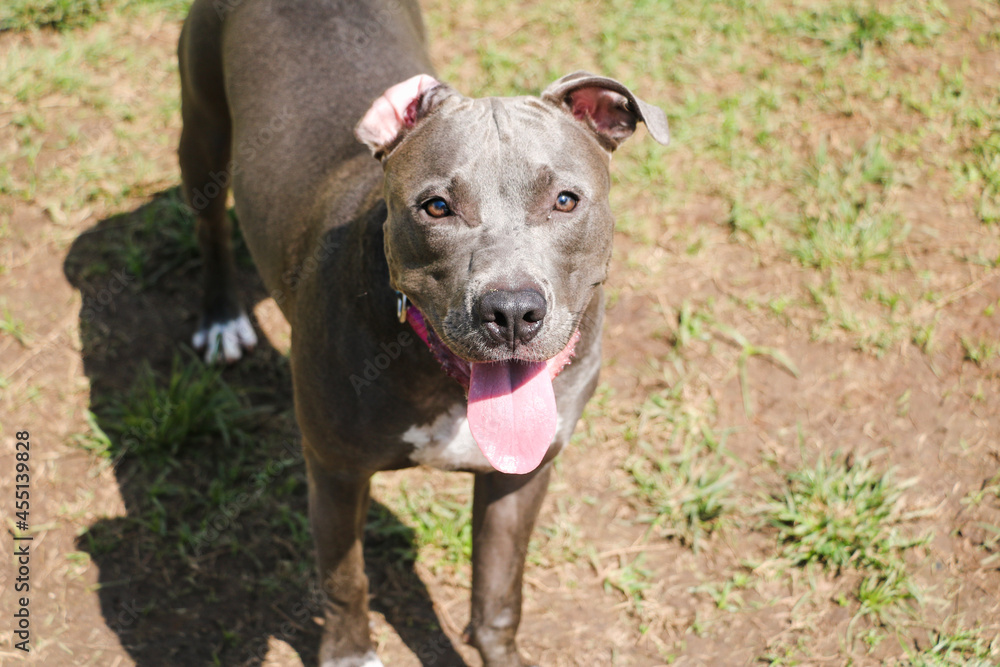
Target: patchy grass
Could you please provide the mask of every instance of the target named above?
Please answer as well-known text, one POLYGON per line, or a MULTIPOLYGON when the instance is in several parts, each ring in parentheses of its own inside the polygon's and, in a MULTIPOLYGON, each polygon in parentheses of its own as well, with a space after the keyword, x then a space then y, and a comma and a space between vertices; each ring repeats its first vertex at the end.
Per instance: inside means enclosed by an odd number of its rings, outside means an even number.
POLYGON ((752 576, 745 572, 737 572, 730 578, 720 583, 712 582, 696 587, 693 592, 706 594, 711 598, 717 609, 729 612, 735 612, 747 606, 744 597, 741 591, 750 587, 755 583, 752 576))
POLYGON ((880 472, 871 465, 870 457, 852 461, 836 455, 830 459, 821 458, 813 465, 789 472, 786 477, 787 489, 767 509, 768 522, 778 529, 778 540, 783 546, 782 555, 798 567, 814 563, 837 570, 847 567, 882 570, 900 564, 901 552, 922 542, 899 535, 899 527, 907 518, 901 511, 900 502, 904 490, 914 484, 915 480, 896 483, 891 472, 880 472))
MULTIPOLYGON (((525 622, 521 641, 532 660, 639 665, 701 660, 707 664, 999 665, 995 596, 1000 540, 996 463, 996 270, 1000 264, 996 56, 1000 11, 995 2, 941 3, 774 0, 501 3, 446 0, 426 5, 428 33, 440 77, 470 96, 533 93, 568 71, 584 68, 615 77, 668 112, 674 142, 663 148, 639 133, 613 156, 612 203, 619 235, 608 284, 605 385, 559 467, 529 552, 525 615, 552 630, 539 638, 525 622), (916 476, 932 517, 907 514, 902 479, 916 476), (822 445, 807 465, 791 463, 805 435, 841 448, 837 457, 822 445), (890 448, 884 467, 857 457, 877 447, 890 448)), ((193 361, 150 350, 166 335, 184 339, 198 260, 191 219, 178 198, 175 148, 180 124, 174 47, 187 0, 13 0, 0 7, 0 195, 1 361, 21 369, 0 379, 11 423, 38 424, 56 457, 39 470, 42 500, 72 497, 40 554, 58 604, 36 612, 54 623, 51 635, 94 663, 154 662, 183 644, 190 664, 288 663, 267 654, 267 641, 281 639, 307 660, 312 623, 292 613, 312 577, 302 464, 287 396, 257 390, 288 385, 287 369, 264 349, 216 377, 193 361), (69 245, 87 237, 95 251, 65 259, 83 295, 79 338, 52 330, 78 304, 52 281, 69 245), (133 626, 112 628, 124 590, 140 598, 133 626), (58 626, 66 608, 84 620, 58 626), (146 357, 158 372, 136 370, 146 357), (155 408, 176 403, 167 419, 155 408)), ((396 637, 433 627, 436 608, 457 646, 465 620, 470 542, 468 478, 413 471, 376 477, 366 533, 380 648, 388 663, 405 664, 428 647, 396 637), (413 608, 425 585, 435 597, 413 608)), ((59 661, 50 642, 39 660, 59 661)))
POLYGON ((9 0, 0 10, 0 31, 25 31, 50 28, 63 32, 90 26, 96 22, 107 19, 112 13, 121 11, 134 15, 137 9, 167 12, 176 17, 182 17, 190 3, 186 0, 9 0))
MULTIPOLYGON (((376 493, 385 506, 409 528, 416 551, 415 560, 437 574, 446 574, 464 585, 469 585, 472 545, 471 510, 471 488, 461 476, 449 476, 441 479, 435 484, 429 480, 414 488, 404 481, 389 494, 376 493)), ((380 488, 382 483, 376 480, 376 489, 380 488)))
POLYGON ((651 587, 652 571, 642 566, 647 557, 642 554, 632 558, 620 557, 617 566, 604 569, 602 579, 605 592, 610 593, 615 592, 624 597, 625 601, 636 615, 641 617, 648 602, 647 593, 651 587))
POLYGON ((71 439, 74 444, 98 459, 108 460, 112 458, 116 446, 105 432, 99 423, 98 417, 92 412, 88 410, 85 414, 87 429, 73 435, 71 439))
POLYGON ((964 352, 964 358, 981 367, 988 365, 991 360, 1000 354, 1000 342, 992 339, 982 337, 975 339, 963 336, 961 342, 964 352))
MULTIPOLYGON (((906 535, 903 525, 919 516, 918 512, 903 512, 902 493, 916 483, 915 479, 896 483, 892 471, 881 472, 872 466, 870 456, 853 460, 835 454, 828 459, 822 456, 814 465, 788 472, 785 479, 787 487, 778 498, 764 508, 767 521, 778 530, 780 557, 799 567, 817 565, 840 574, 848 570, 860 573, 861 579, 855 592, 857 607, 847 628, 847 643, 856 639, 855 624, 866 618, 882 627, 901 627, 915 614, 921 593, 910 572, 905 552, 929 541, 930 537, 914 538, 906 535)), ((869 642, 881 642, 881 635, 873 628, 863 637, 869 642)))
POLYGON ((840 161, 832 158, 822 144, 807 168, 803 184, 794 192, 801 207, 800 238, 790 245, 790 253, 805 265, 821 269, 839 266, 858 268, 874 263, 879 268, 896 268, 902 261, 897 249, 910 231, 889 203, 887 193, 892 184, 893 167, 878 141, 870 141, 858 152, 840 161))
POLYGON ((131 450, 145 459, 163 459, 177 456, 208 441, 220 440, 226 445, 245 442, 248 429, 261 412, 252 408, 221 379, 221 372, 193 357, 184 362, 178 354, 174 359, 170 374, 163 381, 147 365, 141 368, 130 391, 110 404, 104 411, 105 429, 117 436, 118 456, 131 450))
POLYGON ((724 459, 711 456, 707 449, 697 445, 686 447, 674 455, 656 452, 647 444, 640 444, 638 453, 626 462, 625 469, 632 477, 636 485, 637 497, 647 504, 652 514, 640 513, 640 520, 649 523, 654 533, 664 537, 678 535, 697 551, 700 539, 715 530, 724 514, 733 508, 734 486, 730 467, 724 459))
POLYGON ((88 26, 104 16, 104 2, 100 0, 10 0, 0 11, 0 31, 7 30, 21 31, 30 29, 50 27, 60 30, 67 30, 88 26))
POLYGON ((172 79, 177 67, 172 61, 163 62, 156 54, 121 46, 121 27, 98 23, 89 32, 71 31, 61 40, 59 48, 31 47, 16 43, 0 52, 0 102, 6 107, 17 105, 11 124, 17 146, 7 155, 0 173, 0 193, 43 206, 56 223, 69 224, 97 205, 119 205, 128 197, 149 194, 176 180, 177 166, 168 167, 154 158, 160 151, 174 152, 172 135, 163 131, 177 122, 179 105, 172 79), (143 94, 132 81, 142 82, 143 94), (46 159, 37 158, 44 149, 46 159))
POLYGON ((819 9, 807 7, 801 11, 777 14, 773 32, 780 35, 807 38, 823 45, 827 51, 835 54, 865 56, 870 49, 897 48, 905 44, 924 46, 930 45, 934 37, 940 34, 944 27, 939 17, 944 8, 931 2, 929 7, 915 11, 904 3, 896 3, 887 11, 876 7, 847 2, 832 2, 819 9))
POLYGON ((929 646, 921 651, 911 653, 909 664, 915 667, 994 667, 1000 659, 1000 637, 995 636, 991 638, 985 633, 976 630, 958 629, 951 632, 934 630, 931 634, 929 646))
MULTIPOLYGON (((639 522, 648 523, 652 533, 661 537, 678 537, 697 551, 701 538, 715 530, 735 502, 733 472, 725 447, 725 434, 714 432, 709 417, 692 410, 683 399, 683 383, 669 389, 650 395, 639 411, 636 421, 627 437, 633 442, 632 452, 623 465, 635 487, 635 497, 639 502, 639 522)), ((692 335, 702 337, 699 320, 682 310, 678 341, 692 335), (682 333, 686 328, 695 332, 682 333)))
POLYGON ((977 521, 976 526, 977 530, 974 540, 978 549, 986 554, 979 563, 984 566, 993 566, 1000 561, 1000 472, 990 479, 984 481, 980 489, 969 492, 962 501, 964 505, 983 512, 982 516, 992 518, 987 521, 977 521))
POLYGON ((10 336, 22 346, 27 346, 31 339, 24 322, 13 315, 10 310, 6 300, 0 301, 0 310, 2 310, 2 315, 0 315, 0 333, 10 336))
POLYGON ((980 220, 988 224, 1000 222, 1000 126, 994 126, 987 138, 974 144, 971 148, 969 158, 965 165, 966 177, 972 182, 978 185, 979 193, 975 209, 980 220))
POLYGON ((577 518, 589 504, 593 504, 593 499, 587 498, 579 499, 571 497, 557 496, 555 502, 555 510, 552 515, 538 522, 528 550, 527 562, 542 567, 554 567, 567 563, 573 563, 584 557, 586 551, 584 539, 584 531, 577 518))
MULTIPOLYGON (((183 201, 178 188, 154 200, 153 205, 146 208, 137 224, 127 225, 108 245, 109 253, 106 261, 112 266, 122 267, 127 274, 138 279, 135 288, 140 289, 147 288, 157 283, 162 276, 200 264, 200 251, 194 229, 194 220, 189 208, 183 201)), ((246 253, 240 236, 240 240, 236 245, 241 254, 241 259, 245 259, 246 253)))

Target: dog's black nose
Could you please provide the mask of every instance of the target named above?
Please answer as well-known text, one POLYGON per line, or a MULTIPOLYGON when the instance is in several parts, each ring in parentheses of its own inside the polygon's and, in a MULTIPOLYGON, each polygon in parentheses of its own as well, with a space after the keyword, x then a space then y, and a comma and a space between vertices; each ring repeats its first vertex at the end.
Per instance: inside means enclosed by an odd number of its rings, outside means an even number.
POLYGON ((497 342, 505 343, 511 346, 528 343, 541 329, 547 310, 546 301, 542 294, 534 289, 523 289, 518 291, 498 290, 490 291, 479 299, 476 311, 484 327, 497 342))

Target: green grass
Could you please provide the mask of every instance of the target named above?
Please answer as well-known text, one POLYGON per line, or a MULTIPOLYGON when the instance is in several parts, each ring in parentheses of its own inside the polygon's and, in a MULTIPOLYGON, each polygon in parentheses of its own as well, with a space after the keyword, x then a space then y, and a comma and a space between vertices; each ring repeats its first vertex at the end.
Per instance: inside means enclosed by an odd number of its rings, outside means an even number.
POLYGON ((641 617, 645 610, 646 594, 651 586, 652 571, 642 566, 646 556, 641 554, 631 560, 622 558, 618 567, 607 569, 602 582, 606 593, 616 591, 624 597, 634 613, 641 617))
MULTIPOLYGON (((987 554, 980 562, 983 567, 992 566, 1000 561, 1000 521, 992 522, 977 522, 977 526, 982 532, 982 537, 974 542, 975 546, 987 554)), ((1000 510, 1000 472, 989 479, 984 481, 980 489, 970 492, 962 500, 962 504, 974 508, 984 506, 989 510, 1000 510)))
POLYGON ((766 514, 769 523, 778 529, 778 540, 782 546, 782 555, 798 566, 816 563, 833 570, 847 568, 884 570, 900 563, 901 553, 922 541, 901 535, 900 528, 905 519, 900 503, 904 490, 912 485, 913 481, 895 482, 892 471, 882 472, 871 465, 870 457, 851 461, 845 457, 835 456, 830 458, 820 457, 814 465, 788 472, 786 478, 787 487, 778 498, 767 505, 766 514))
POLYGON ((709 302, 702 308, 696 308, 686 299, 681 305, 678 315, 678 321, 674 336, 674 345, 676 349, 681 350, 687 348, 693 343, 698 341, 703 342, 710 340, 714 321, 708 311, 712 310, 713 303, 709 302))
MULTIPOLYGON (((201 256, 194 227, 194 219, 188 207, 183 203, 179 188, 173 188, 150 201, 134 212, 115 216, 106 222, 106 228, 99 231, 102 237, 97 250, 99 254, 85 266, 75 267, 82 279, 86 279, 116 294, 123 290, 138 292, 155 286, 166 276, 189 272, 201 264, 201 256)), ((238 225, 234 225, 233 236, 234 248, 239 266, 249 262, 249 256, 238 230, 238 225)), ((96 305, 106 305, 98 300, 96 305)))
POLYGON ((980 504, 989 499, 1000 502, 1000 472, 991 479, 984 481, 981 489, 969 493, 963 501, 963 503, 975 506, 980 504))
POLYGON ((105 13, 104 5, 109 4, 104 0, 9 0, 0 11, 0 31, 7 30, 21 31, 31 29, 50 27, 60 30, 68 30, 87 26, 104 17, 105 13))
POLYGON ((106 460, 111 458, 115 445, 99 423, 98 417, 92 412, 88 410, 84 415, 88 430, 74 434, 71 438, 72 443, 97 458, 106 460))
POLYGON ((780 12, 776 14, 772 30, 775 34, 810 39, 823 46, 826 51, 835 54, 864 56, 869 49, 898 47, 904 44, 926 46, 944 29, 938 17, 930 16, 938 8, 931 2, 927 8, 916 11, 905 3, 897 3, 886 12, 865 3, 841 2, 831 2, 819 9, 806 8, 787 14, 780 12))
POLYGON ((994 126, 987 138, 973 145, 967 167, 970 179, 979 183, 980 192, 975 207, 977 216, 985 223, 992 224, 1000 222, 1000 126, 994 126))
POLYGON ((929 645, 918 652, 906 647, 909 654, 909 666, 914 667, 996 667, 1000 662, 1000 637, 990 637, 984 632, 966 629, 956 629, 949 632, 937 630, 931 632, 929 645))
POLYGON ((434 572, 445 572, 466 581, 471 563, 472 542, 471 499, 468 486, 457 487, 453 482, 463 482, 462 477, 449 479, 454 484, 444 488, 427 483, 417 488, 412 488, 404 482, 400 484, 393 497, 382 498, 382 502, 412 530, 414 543, 418 551, 417 559, 423 562, 434 572))
POLYGON ((878 268, 896 268, 904 261, 897 250, 909 232, 909 227, 893 208, 887 197, 887 191, 892 186, 894 169, 879 141, 870 141, 858 152, 839 160, 830 155, 826 146, 821 145, 807 167, 803 184, 795 192, 801 211, 799 238, 791 243, 789 252, 804 265, 822 269, 838 266, 858 268, 873 264, 878 268))
POLYGON ((851 641, 853 624, 862 619, 867 618, 880 625, 901 624, 914 615, 915 603, 919 602, 920 592, 905 566, 900 564, 866 576, 862 580, 856 593, 859 606, 849 626, 847 640, 851 641))
MULTIPOLYGON (((193 216, 183 200, 179 189, 173 189, 144 207, 141 216, 136 223, 125 228, 113 242, 113 251, 109 259, 113 264, 125 267, 130 274, 138 278, 138 287, 145 288, 155 284, 163 277, 184 267, 190 267, 200 262, 201 256, 194 228, 193 216)), ((242 253, 244 249, 241 238, 234 228, 234 235, 239 241, 235 244, 242 253)))
POLYGON ((584 546, 585 542, 584 530, 574 514, 574 509, 582 503, 586 503, 586 499, 581 499, 554 496, 552 501, 555 506, 555 511, 549 520, 540 519, 536 526, 528 549, 527 563, 543 567, 551 567, 574 562, 584 556, 585 550, 584 546))
POLYGON ((399 522, 395 516, 386 506, 379 503, 371 503, 369 510, 365 531, 366 547, 377 549, 390 561, 409 567, 416 561, 418 555, 417 546, 414 542, 414 530, 409 526, 399 522))
MULTIPOLYGON (((812 339, 818 341, 848 341, 855 350, 880 358, 911 343, 929 356, 939 350, 937 331, 940 315, 936 307, 937 294, 928 292, 920 295, 914 288, 897 291, 847 284, 839 271, 832 271, 819 282, 804 286, 809 299, 804 302, 792 302, 797 306, 806 306, 814 311, 816 317, 811 317, 808 328, 812 339)), ((879 284, 878 279, 870 279, 863 284, 879 284)))
POLYGON ((720 518, 733 507, 734 485, 729 465, 722 459, 711 456, 705 457, 706 451, 699 447, 686 448, 675 455, 657 452, 651 448, 640 446, 640 453, 625 463, 625 469, 633 478, 639 498, 649 505, 652 515, 641 515, 654 531, 664 536, 678 534, 697 550, 701 538, 718 528, 720 518))
POLYGON ((736 572, 734 576, 722 582, 712 582, 696 587, 694 592, 707 594, 713 601, 719 610, 734 612, 744 608, 746 604, 740 591, 754 585, 753 577, 744 572, 736 572))
POLYGON ((134 12, 138 9, 169 12, 172 16, 181 17, 190 4, 190 0, 8 0, 0 9, 0 31, 25 31, 46 28, 64 31, 87 27, 96 22, 107 19, 112 12, 119 11, 134 12))
POLYGON ((159 374, 143 363, 126 391, 109 393, 108 399, 86 415, 87 429, 70 438, 70 443, 111 465, 143 490, 130 508, 128 518, 116 527, 94 526, 82 536, 88 551, 98 556, 120 549, 123 541, 135 540, 148 555, 160 562, 183 562, 190 566, 209 553, 224 553, 252 560, 258 535, 273 534, 307 554, 312 542, 304 509, 304 482, 299 444, 276 444, 274 434, 262 437, 258 434, 264 417, 273 414, 273 408, 250 405, 251 388, 236 389, 223 379, 221 370, 207 366, 193 356, 176 355, 168 371, 159 374))
POLYGON ((43 206, 57 223, 72 222, 89 207, 121 204, 126 198, 149 194, 176 179, 176 163, 165 165, 154 159, 156 148, 174 140, 167 130, 177 123, 179 106, 172 74, 176 69, 173 58, 165 60, 156 49, 137 50, 123 45, 120 23, 99 23, 88 30, 73 29, 62 38, 57 49, 15 42, 0 55, 0 104, 16 110, 9 129, 16 141, 0 167, 0 193, 43 206), (146 93, 135 99, 113 93, 133 78, 141 79, 146 93), (43 148, 50 159, 37 160, 43 148))
POLYGON ((686 409, 678 386, 673 389, 652 394, 639 411, 634 433, 630 437, 634 442, 631 454, 626 459, 622 467, 630 477, 639 505, 639 521, 648 523, 653 534, 665 537, 676 536, 697 550, 701 539, 715 530, 734 503, 734 473, 724 447, 725 434, 716 433, 705 418, 686 409))
POLYGON ((994 358, 1000 355, 1000 342, 985 337, 973 338, 963 336, 960 340, 964 353, 964 359, 968 360, 981 367, 986 366, 994 358))
MULTIPOLYGON (((856 625, 865 618, 878 626, 894 628, 903 626, 916 613, 922 594, 913 577, 905 554, 912 548, 926 543, 931 537, 912 538, 903 526, 918 514, 903 512, 902 494, 917 480, 896 481, 892 470, 882 472, 872 465, 870 456, 852 460, 835 454, 831 457, 821 456, 814 464, 786 473, 784 492, 764 507, 765 519, 776 528, 781 557, 797 567, 815 565, 838 574, 848 571, 858 572, 862 578, 855 592, 857 607, 848 626, 846 639, 849 645, 857 638, 856 625)), ((878 632, 872 627, 864 637, 868 643, 880 641, 878 632)))
POLYGON ((1 303, 2 315, 0 315, 0 333, 4 334, 13 338, 22 346, 27 346, 31 340, 31 336, 28 333, 24 322, 13 315, 10 310, 5 299, 1 303))
POLYGON ((183 359, 179 355, 174 358, 170 373, 162 379, 147 365, 141 367, 130 390, 102 410, 104 430, 116 440, 117 455, 130 451, 146 460, 160 460, 194 450, 208 442, 221 441, 225 447, 246 441, 249 429, 259 418, 261 411, 251 407, 245 397, 239 395, 222 380, 220 370, 205 365, 195 358, 183 359))

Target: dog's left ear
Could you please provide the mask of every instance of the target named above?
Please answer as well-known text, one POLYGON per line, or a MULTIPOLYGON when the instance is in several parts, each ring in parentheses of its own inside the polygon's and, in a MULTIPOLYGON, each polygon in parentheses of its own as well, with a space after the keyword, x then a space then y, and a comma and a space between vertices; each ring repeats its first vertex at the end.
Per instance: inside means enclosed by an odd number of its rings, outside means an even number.
POLYGON ((384 159, 401 140, 405 133, 437 107, 444 98, 455 94, 454 90, 425 73, 412 77, 387 89, 380 97, 375 100, 355 129, 355 138, 367 145, 377 159, 384 159))
POLYGON ((561 78, 550 85, 541 95, 542 99, 555 104, 569 112, 580 122, 586 124, 594 133, 605 148, 612 151, 633 134, 638 120, 644 122, 652 138, 665 146, 669 141, 669 130, 666 115, 660 108, 640 100, 625 86, 616 80, 582 71, 577 71, 561 78))

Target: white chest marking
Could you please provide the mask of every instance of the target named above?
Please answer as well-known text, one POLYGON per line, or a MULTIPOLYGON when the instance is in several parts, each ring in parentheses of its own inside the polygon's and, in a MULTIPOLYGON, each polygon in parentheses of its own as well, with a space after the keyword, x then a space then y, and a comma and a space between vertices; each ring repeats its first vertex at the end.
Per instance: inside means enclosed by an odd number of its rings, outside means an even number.
POLYGON ((430 424, 412 426, 403 434, 402 439, 415 447, 409 458, 417 463, 445 470, 465 469, 480 472, 488 472, 494 470, 480 450, 471 433, 466 415, 466 405, 459 403, 440 415, 430 424))

